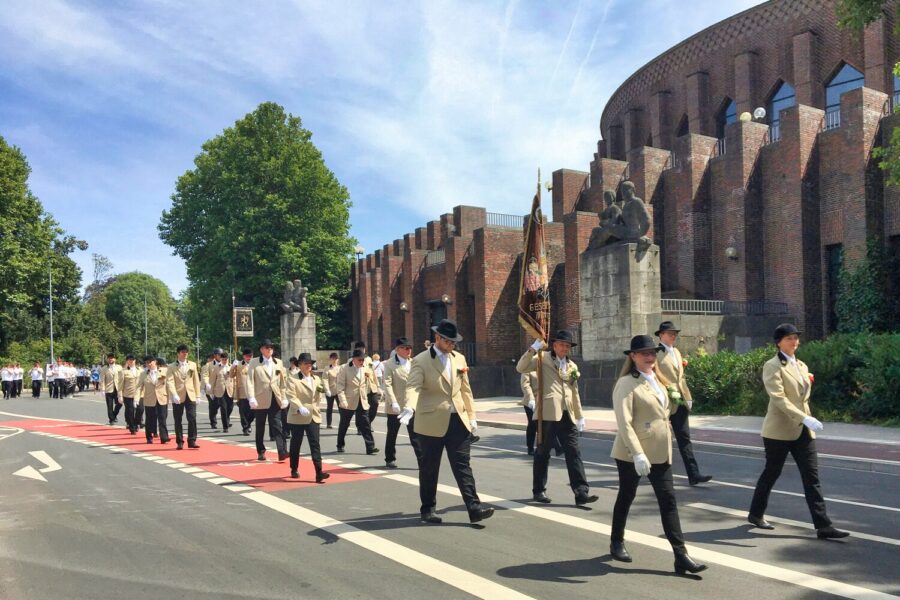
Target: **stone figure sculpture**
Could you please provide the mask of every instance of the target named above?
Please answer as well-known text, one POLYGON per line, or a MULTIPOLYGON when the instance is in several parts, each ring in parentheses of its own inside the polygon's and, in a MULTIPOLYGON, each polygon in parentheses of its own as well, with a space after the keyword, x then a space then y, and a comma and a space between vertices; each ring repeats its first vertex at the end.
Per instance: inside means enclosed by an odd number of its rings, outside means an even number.
MULTIPOLYGON (((595 229, 592 234, 588 249, 595 249, 617 242, 635 242, 643 248, 649 247, 653 242, 645 236, 650 227, 650 216, 643 201, 635 195, 634 184, 630 181, 625 181, 622 185, 622 191, 624 202, 621 208, 621 213, 617 220, 611 204, 601 214, 601 226, 595 229)), ((609 202, 608 194, 613 194, 607 191, 604 195, 604 199, 609 202)))
POLYGON ((616 196, 614 192, 606 190, 603 195, 605 206, 606 206, 600 215, 600 227, 621 223, 622 217, 622 210, 620 205, 616 201, 616 196))
POLYGON ((303 287, 300 279, 296 279, 291 282, 285 282, 283 301, 280 306, 285 313, 295 313, 308 314, 307 295, 308 289, 303 287))

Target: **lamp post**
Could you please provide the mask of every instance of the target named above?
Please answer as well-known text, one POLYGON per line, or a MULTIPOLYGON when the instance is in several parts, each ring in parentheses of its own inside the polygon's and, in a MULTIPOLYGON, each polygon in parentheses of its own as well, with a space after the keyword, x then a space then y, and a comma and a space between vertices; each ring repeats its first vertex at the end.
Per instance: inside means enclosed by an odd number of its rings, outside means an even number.
POLYGON ((363 255, 365 251, 363 247, 358 245, 354 249, 355 255, 356 253, 357 260, 360 260, 363 255))
POLYGON ((50 360, 51 364, 55 363, 54 346, 53 316, 52 285, 52 266, 48 264, 49 284, 49 301, 50 323, 50 360))

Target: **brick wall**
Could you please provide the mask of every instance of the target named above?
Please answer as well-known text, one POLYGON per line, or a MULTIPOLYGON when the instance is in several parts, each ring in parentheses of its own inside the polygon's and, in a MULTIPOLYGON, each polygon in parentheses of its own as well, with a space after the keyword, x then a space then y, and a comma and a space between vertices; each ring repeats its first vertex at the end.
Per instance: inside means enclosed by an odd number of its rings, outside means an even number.
POLYGON ((522 351, 521 328, 517 325, 518 259, 522 249, 523 235, 521 231, 509 229, 483 228, 475 231, 474 239, 475 249, 474 253, 476 282, 474 289, 476 353, 480 364, 505 364, 517 357, 522 351))

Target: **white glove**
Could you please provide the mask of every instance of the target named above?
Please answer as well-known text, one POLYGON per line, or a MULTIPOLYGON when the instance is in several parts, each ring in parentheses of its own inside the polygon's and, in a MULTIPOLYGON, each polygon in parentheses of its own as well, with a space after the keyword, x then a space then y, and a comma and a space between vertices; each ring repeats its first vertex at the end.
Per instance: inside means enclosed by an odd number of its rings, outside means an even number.
POLYGON ((584 431, 585 425, 585 418, 581 418, 577 419, 576 422, 577 431, 580 432, 584 431))
POLYGON ((393 414, 398 414, 401 412, 401 408, 397 402, 393 402, 390 407, 393 414))
POLYGON ((640 476, 645 476, 650 474, 651 468, 651 464, 645 454, 641 453, 634 456, 634 464, 636 472, 640 476))
POLYGON ((823 431, 824 427, 823 424, 817 419, 811 416, 804 417, 802 422, 806 427, 815 432, 823 431))
POLYGON ((240 365, 240 360, 239 362, 236 358, 232 363, 232 367, 236 367, 240 365))
POLYGON ((289 402, 287 399, 283 399, 280 403, 280 408, 283 409, 288 408, 289 404, 289 402))
POLYGON ((536 352, 542 349, 544 345, 544 344, 543 340, 537 339, 531 344, 531 349, 535 351, 536 352))
POLYGON ((687 400, 685 403, 689 412, 692 408, 692 400, 687 400))
POLYGON ((477 420, 471 420, 470 423, 471 429, 472 434, 473 432, 474 434, 477 429, 478 425, 477 423, 477 420))
POLYGON ((527 408, 532 411, 536 410, 535 409, 535 401, 534 399, 530 399, 527 404, 527 408))
POLYGON ((248 398, 248 402, 251 409, 257 409, 258 407, 258 403, 256 399, 252 397, 248 398))
POLYGON ((404 425, 408 425, 414 414, 413 409, 407 407, 402 410, 399 416, 399 422, 404 425))
POLYGON ((309 409, 304 406, 301 405, 298 410, 298 412, 300 415, 305 417, 310 415, 310 413, 309 409))
POLYGON ((177 405, 181 403, 181 402, 178 395, 177 394, 173 394, 171 398, 172 403, 177 405))

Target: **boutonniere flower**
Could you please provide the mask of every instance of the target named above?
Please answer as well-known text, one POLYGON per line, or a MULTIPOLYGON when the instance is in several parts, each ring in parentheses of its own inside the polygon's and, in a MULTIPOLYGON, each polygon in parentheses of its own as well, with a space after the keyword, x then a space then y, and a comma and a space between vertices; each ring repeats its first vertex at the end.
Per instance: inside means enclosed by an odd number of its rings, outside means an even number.
POLYGON ((572 370, 569 375, 570 383, 576 383, 581 375, 577 369, 572 369, 572 370))
POLYGON ((457 369, 457 373, 460 375, 465 375, 468 373, 469 369, 468 367, 465 367, 457 369))
POLYGON ((320 393, 324 393, 325 391, 325 390, 324 386, 320 384, 320 385, 317 386, 316 391, 320 393))
POLYGON ((689 364, 688 360, 684 359, 682 361, 682 367, 685 368, 689 365, 689 364))
POLYGON ((815 381, 815 377, 814 374, 810 373, 808 374, 810 383, 812 383, 815 381))
POLYGON ((675 385, 670 384, 666 388, 668 395, 670 400, 679 405, 683 404, 683 398, 681 393, 680 393, 675 385))

